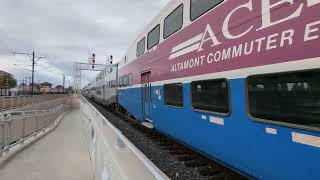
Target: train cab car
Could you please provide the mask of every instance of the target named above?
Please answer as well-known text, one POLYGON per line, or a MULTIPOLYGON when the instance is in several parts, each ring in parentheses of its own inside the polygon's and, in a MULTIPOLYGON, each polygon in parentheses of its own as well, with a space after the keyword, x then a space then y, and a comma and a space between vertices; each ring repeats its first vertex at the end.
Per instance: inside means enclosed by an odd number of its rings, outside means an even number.
POLYGON ((320 0, 313 0, 172 0, 168 4, 137 37, 125 54, 123 60, 119 63, 117 103, 138 121, 152 123, 155 129, 183 143, 209 157, 253 179, 320 179, 320 113, 320 53, 319 49, 320 35, 320 16, 317 15, 320 9, 320 0))

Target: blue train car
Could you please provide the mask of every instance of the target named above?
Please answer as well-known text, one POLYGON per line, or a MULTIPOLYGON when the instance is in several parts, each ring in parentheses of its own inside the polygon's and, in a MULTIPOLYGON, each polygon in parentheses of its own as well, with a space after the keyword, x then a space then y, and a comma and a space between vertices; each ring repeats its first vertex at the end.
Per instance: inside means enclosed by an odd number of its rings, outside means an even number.
POLYGON ((318 49, 320 38, 320 18, 316 15, 320 8, 320 1, 316 0, 279 1, 263 0, 254 1, 250 0, 176 0, 169 3, 138 36, 129 48, 119 66, 117 94, 117 103, 138 121, 151 123, 157 130, 181 142, 207 156, 253 179, 319 179, 320 158, 320 53, 318 49))

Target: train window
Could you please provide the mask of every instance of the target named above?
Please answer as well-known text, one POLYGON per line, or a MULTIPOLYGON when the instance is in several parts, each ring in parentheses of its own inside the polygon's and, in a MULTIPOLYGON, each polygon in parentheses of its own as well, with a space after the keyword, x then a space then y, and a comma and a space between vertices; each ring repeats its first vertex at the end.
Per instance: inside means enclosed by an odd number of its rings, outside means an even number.
POLYGON ((179 6, 165 18, 164 23, 164 28, 163 37, 166 38, 168 37, 182 28, 183 24, 183 4, 182 4, 179 6))
POLYGON ((288 123, 298 125, 308 126, 314 128, 320 128, 320 70, 310 70, 306 71, 294 72, 252 76, 247 78, 247 85, 249 109, 248 109, 251 116, 260 120, 278 124, 288 123))
POLYGON ((224 1, 222 0, 191 0, 191 10, 190 17, 192 21, 196 19, 202 15, 218 5, 224 1))
POLYGON ((128 75, 125 75, 124 78, 124 86, 128 86, 128 75))
POLYGON ((124 77, 122 77, 121 80, 121 85, 123 88, 124 84, 124 77))
POLYGON ((226 115, 230 113, 229 96, 229 90, 228 83, 226 79, 214 79, 216 80, 211 80, 195 81, 191 83, 191 91, 192 105, 195 110, 207 111, 226 115))
POLYGON ((175 106, 179 107, 183 107, 183 87, 182 83, 176 83, 172 84, 165 84, 164 87, 164 103, 167 105, 175 106))
POLYGON ((133 74, 132 73, 128 75, 128 78, 129 84, 127 85, 132 86, 133 84, 133 74))
POLYGON ((144 38, 140 40, 137 45, 137 49, 136 56, 138 57, 144 53, 145 51, 145 38, 144 38))
POLYGON ((147 47, 149 51, 149 49, 150 49, 159 43, 160 37, 160 25, 158 25, 148 33, 147 47))
POLYGON ((120 87, 124 86, 123 85, 123 77, 120 77, 119 84, 120 87))
POLYGON ((124 80, 122 76, 121 79, 121 84, 120 82, 121 86, 122 88, 124 86, 124 82, 123 84, 124 80))

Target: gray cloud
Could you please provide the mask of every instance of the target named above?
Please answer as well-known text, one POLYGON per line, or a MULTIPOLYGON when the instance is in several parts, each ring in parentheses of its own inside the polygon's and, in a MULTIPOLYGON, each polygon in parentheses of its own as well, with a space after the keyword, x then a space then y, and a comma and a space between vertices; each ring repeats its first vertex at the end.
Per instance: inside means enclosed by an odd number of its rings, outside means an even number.
MULTIPOLYGON (((30 72, 14 70, 13 63, 28 63, 25 57, 14 56, 13 58, 8 52, 17 51, 30 52, 34 50, 41 56, 47 56, 46 60, 41 62, 41 64, 55 66, 54 71, 60 73, 72 74, 72 61, 79 61, 86 62, 88 55, 88 50, 97 54, 97 63, 104 63, 106 55, 114 54, 115 59, 120 59, 128 46, 138 33, 160 10, 169 0, 158 0, 156 1, 144 0, 60 0, 5 0, 1 2, 0 11, 0 43, 0 69, 8 70, 14 74, 19 78, 29 76, 30 72)), ((37 79, 54 81, 56 84, 60 82, 60 76, 45 71, 37 73, 37 79)), ((85 76, 86 80, 91 79, 95 73, 87 73, 85 76)))

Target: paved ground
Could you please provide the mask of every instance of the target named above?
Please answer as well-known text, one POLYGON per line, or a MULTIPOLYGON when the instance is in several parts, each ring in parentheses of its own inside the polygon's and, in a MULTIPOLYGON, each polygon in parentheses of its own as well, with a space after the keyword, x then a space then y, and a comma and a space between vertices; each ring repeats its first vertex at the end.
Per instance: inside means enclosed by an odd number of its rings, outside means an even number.
POLYGON ((72 112, 66 115, 57 129, 53 131, 35 143, 14 156, 13 158, 0 168, 0 179, 3 180, 88 180, 92 179, 92 173, 90 165, 90 161, 87 147, 82 129, 82 113, 78 110, 73 110, 72 112))

